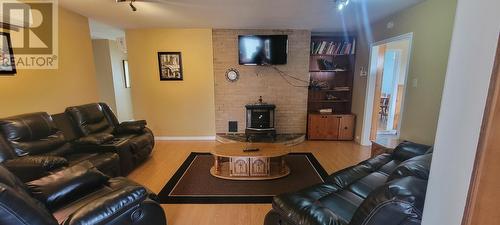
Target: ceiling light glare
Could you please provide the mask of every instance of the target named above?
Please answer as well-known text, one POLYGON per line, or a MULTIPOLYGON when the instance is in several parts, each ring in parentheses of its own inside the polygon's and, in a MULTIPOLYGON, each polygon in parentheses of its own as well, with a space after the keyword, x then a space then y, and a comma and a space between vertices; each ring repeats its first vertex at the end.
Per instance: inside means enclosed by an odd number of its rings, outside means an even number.
POLYGON ((350 2, 349 0, 337 0, 337 7, 338 11, 342 11, 350 2))

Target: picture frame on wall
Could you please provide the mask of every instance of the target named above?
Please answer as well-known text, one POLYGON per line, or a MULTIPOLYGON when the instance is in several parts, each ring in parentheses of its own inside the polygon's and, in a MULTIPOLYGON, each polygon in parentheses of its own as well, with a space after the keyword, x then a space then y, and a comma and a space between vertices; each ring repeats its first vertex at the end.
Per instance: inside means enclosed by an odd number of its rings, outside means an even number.
POLYGON ((130 80, 129 68, 128 64, 128 60, 123 60, 122 62, 124 74, 124 82, 125 88, 129 88, 131 87, 130 80))
POLYGON ((181 52, 158 52, 158 59, 160 79, 162 81, 174 81, 183 80, 183 76, 182 61, 181 52))
POLYGON ((12 75, 16 74, 15 60, 14 57, 11 40, 10 35, 9 33, 0 32, 0 75, 12 75))

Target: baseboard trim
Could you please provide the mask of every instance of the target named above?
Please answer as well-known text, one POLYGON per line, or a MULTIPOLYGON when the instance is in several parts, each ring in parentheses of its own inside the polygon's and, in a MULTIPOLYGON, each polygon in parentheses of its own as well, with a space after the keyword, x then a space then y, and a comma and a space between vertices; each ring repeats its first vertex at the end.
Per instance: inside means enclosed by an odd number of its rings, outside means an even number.
POLYGON ((216 140, 216 136, 156 136, 155 139, 157 141, 211 141, 216 140))

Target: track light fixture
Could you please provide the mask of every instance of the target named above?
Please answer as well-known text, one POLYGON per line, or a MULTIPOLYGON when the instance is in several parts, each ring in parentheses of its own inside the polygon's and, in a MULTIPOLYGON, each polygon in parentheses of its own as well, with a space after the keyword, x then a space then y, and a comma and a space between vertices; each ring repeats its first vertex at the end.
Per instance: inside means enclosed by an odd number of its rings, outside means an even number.
POLYGON ((133 12, 134 10, 134 12, 137 11, 137 8, 132 4, 136 1, 134 0, 130 0, 130 3, 129 4, 133 12))
POLYGON ((133 3, 137 0, 116 0, 117 3, 124 2, 125 2, 129 1, 129 5, 134 12, 138 10, 137 9, 134 5, 133 3))

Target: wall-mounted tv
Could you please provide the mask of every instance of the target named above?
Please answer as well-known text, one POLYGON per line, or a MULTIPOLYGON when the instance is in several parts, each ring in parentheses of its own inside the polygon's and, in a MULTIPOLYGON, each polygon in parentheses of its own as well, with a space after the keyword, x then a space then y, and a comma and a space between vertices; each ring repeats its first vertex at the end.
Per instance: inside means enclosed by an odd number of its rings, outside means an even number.
POLYGON ((287 63, 288 43, 288 35, 250 35, 248 36, 239 36, 239 65, 281 65, 287 63))

